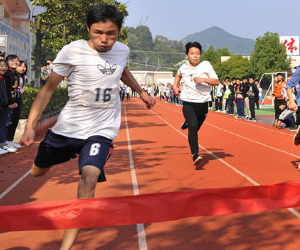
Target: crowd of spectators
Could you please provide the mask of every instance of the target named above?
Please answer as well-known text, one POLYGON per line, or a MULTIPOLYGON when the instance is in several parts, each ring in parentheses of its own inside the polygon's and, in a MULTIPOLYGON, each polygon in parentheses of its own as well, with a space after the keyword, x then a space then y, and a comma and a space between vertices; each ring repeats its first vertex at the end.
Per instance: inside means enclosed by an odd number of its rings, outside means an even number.
POLYGON ((24 92, 25 85, 27 84, 27 66, 25 62, 21 60, 19 60, 18 56, 12 54, 5 57, 5 54, 1 52, 0 55, 0 155, 16 152, 21 146, 14 141, 15 133, 19 122, 22 105, 22 95, 24 92))

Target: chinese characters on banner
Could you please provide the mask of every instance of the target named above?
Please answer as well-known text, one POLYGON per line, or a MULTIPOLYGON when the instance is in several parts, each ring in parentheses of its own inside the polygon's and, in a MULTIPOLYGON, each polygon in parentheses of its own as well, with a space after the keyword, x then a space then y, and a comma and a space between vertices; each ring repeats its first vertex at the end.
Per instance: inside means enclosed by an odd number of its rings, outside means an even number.
POLYGON ((288 56, 299 55, 299 36, 280 36, 280 42, 285 46, 287 53, 288 56))

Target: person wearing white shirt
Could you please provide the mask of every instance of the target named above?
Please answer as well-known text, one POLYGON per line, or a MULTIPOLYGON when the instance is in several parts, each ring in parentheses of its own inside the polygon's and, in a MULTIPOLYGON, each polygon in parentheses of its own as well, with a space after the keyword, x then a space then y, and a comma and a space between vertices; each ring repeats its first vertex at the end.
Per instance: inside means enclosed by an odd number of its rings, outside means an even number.
MULTIPOLYGON (((69 99, 59 116, 56 124, 47 134, 45 138, 40 144, 37 155, 31 169, 31 175, 36 176, 44 176, 50 169, 54 165, 68 161, 79 153, 78 163, 81 176, 77 191, 77 198, 93 198, 97 182, 105 180, 104 166, 113 150, 112 142, 117 136, 121 121, 121 102, 119 96, 119 84, 120 80, 140 94, 147 107, 152 108, 155 104, 155 100, 146 94, 126 67, 129 49, 126 45, 117 41, 124 17, 123 13, 114 6, 102 4, 93 8, 87 15, 87 28, 91 40, 79 40, 66 45, 59 53, 51 65, 53 70, 46 84, 39 92, 32 106, 21 142, 26 146, 33 145, 35 135, 34 126, 46 107, 54 91, 65 75, 69 78, 68 89, 69 99)), ((79 229, 69 229, 65 232, 60 250, 70 250, 79 232, 79 229)))
POLYGON ((180 96, 183 101, 183 114, 185 118, 185 122, 181 126, 182 130, 188 128, 188 139, 192 155, 194 165, 198 165, 202 161, 202 157, 199 155, 198 136, 198 132, 206 117, 208 112, 208 102, 211 101, 211 92, 212 86, 217 86, 219 83, 219 79, 212 66, 207 60, 200 63, 202 48, 201 44, 197 42, 190 42, 186 44, 186 56, 188 60, 187 64, 182 65, 176 74, 173 87, 175 94, 180 94, 177 85, 182 79, 183 83, 183 88, 180 96))
POLYGON ((130 100, 130 96, 131 88, 128 86, 127 85, 126 92, 127 100, 130 100))

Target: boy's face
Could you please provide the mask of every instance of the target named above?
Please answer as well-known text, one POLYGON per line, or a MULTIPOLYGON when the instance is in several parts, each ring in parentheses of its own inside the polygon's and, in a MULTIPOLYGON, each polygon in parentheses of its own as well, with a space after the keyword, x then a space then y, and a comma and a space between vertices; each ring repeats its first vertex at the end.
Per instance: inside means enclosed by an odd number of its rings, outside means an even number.
POLYGON ((3 75, 5 74, 8 68, 5 62, 2 61, 0 64, 0 74, 3 75))
POLYGON ((239 85, 240 85, 240 80, 236 80, 236 84, 239 85))
POLYGON ((254 79, 250 78, 249 77, 249 82, 251 85, 254 81, 254 79))
POLYGON ((197 66, 199 63, 201 56, 201 52, 198 48, 194 47, 192 47, 191 49, 190 47, 188 54, 186 56, 189 61, 189 64, 192 66, 197 66))
POLYGON ((282 75, 278 75, 277 78, 278 81, 280 81, 284 78, 283 77, 282 75))
POLYGON ((87 28, 90 35, 90 39, 88 42, 89 46, 93 49, 99 52, 107 52, 111 50, 114 44, 117 40, 118 39, 119 31, 117 24, 110 21, 105 21, 107 22, 103 22, 93 23, 90 28, 87 28))
POLYGON ((9 68, 12 69, 16 69, 19 65, 19 59, 17 58, 15 58, 7 61, 8 63, 9 68))

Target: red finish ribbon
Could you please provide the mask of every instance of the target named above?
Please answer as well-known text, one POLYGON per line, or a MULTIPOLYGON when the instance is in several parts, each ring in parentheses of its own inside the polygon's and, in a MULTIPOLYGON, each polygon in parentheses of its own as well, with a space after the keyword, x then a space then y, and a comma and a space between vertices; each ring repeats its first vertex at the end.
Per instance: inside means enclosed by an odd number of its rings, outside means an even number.
POLYGON ((7 206, 0 207, 0 231, 18 231, 41 230, 83 228, 87 228, 159 222, 176 220, 189 217, 193 217, 219 215, 281 209, 300 206, 300 183, 283 183, 268 185, 245 187, 238 187, 211 189, 183 191, 164 193, 147 194, 135 196, 129 196, 101 198, 40 202, 21 205, 7 206))

